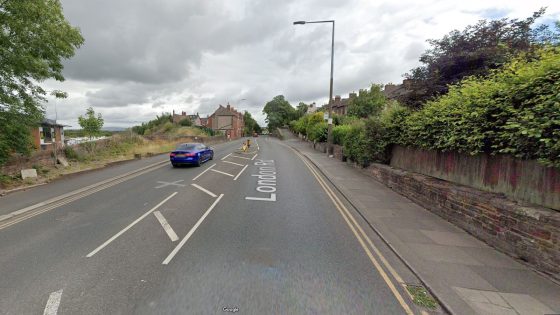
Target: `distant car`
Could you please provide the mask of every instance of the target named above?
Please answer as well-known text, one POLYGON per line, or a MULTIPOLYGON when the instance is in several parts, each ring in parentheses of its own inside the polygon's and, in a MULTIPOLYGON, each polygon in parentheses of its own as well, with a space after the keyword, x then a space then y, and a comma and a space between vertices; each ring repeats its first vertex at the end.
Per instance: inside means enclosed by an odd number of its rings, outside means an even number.
POLYGON ((180 165, 189 164, 199 166, 205 161, 212 160, 214 156, 214 152, 213 148, 207 146, 201 143, 183 143, 178 145, 176 149, 170 153, 170 161, 173 167, 176 167, 180 165))

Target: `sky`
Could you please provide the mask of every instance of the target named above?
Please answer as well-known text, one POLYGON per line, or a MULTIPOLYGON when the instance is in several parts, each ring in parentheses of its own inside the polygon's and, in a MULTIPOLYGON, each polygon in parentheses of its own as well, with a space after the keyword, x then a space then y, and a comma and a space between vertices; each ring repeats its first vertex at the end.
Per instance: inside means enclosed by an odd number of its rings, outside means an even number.
POLYGON ((418 58, 428 46, 426 39, 440 38, 454 29, 461 29, 482 19, 507 18, 526 18, 541 7, 548 7, 546 14, 537 23, 549 23, 560 18, 560 0, 402 0, 398 1, 326 0, 240 0, 232 1, 206 0, 202 1, 186 0, 62 0, 64 13, 69 22, 80 29, 86 41, 73 58, 65 61, 64 75, 66 80, 62 82, 51 80, 42 83, 47 90, 59 89, 68 92, 68 98, 51 100, 45 105, 47 118, 56 118, 73 129, 78 127, 77 118, 90 106, 105 119, 105 127, 127 127, 145 122, 164 112, 181 111, 206 117, 220 105, 230 104, 240 111, 248 111, 263 125, 265 117, 261 110, 267 102, 280 93, 294 106, 301 102, 323 104, 328 100, 330 66, 331 24, 292 25, 293 21, 336 20, 334 63, 334 94, 347 97, 348 93, 369 87, 372 83, 400 83, 404 73, 419 65, 418 58))

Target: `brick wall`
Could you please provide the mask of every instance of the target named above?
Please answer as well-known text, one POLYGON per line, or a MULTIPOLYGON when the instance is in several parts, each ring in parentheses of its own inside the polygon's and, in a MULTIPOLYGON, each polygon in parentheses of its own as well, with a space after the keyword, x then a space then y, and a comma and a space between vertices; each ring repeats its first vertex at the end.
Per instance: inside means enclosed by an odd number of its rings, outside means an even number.
POLYGON ((560 213, 554 210, 534 205, 521 204, 508 199, 500 195, 453 183, 428 176, 397 169, 381 164, 373 164, 362 171, 418 204, 435 213, 510 256, 524 260, 538 270, 560 281, 560 213))
MULTIPOLYGON (((39 151, 32 153, 30 157, 20 156, 13 156, 9 159, 5 165, 0 166, 0 174, 9 175, 19 175, 22 169, 26 169, 33 168, 33 166, 43 166, 54 165, 54 159, 53 155, 52 150, 47 151, 39 151)), ((63 154, 61 150, 58 154, 63 154)))

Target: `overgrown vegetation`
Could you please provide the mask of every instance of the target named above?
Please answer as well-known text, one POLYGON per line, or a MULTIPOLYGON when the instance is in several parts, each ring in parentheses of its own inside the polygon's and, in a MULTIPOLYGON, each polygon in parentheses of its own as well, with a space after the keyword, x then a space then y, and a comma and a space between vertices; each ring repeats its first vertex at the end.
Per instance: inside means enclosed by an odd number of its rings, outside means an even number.
MULTIPOLYGON (((375 99, 370 99, 371 104, 361 108, 370 108, 368 117, 363 119, 362 111, 352 111, 357 116, 334 119, 333 138, 335 144, 343 145, 345 154, 352 160, 364 166, 372 162, 389 162, 391 146, 397 144, 443 151, 452 151, 470 154, 486 153, 493 154, 509 154, 522 159, 536 159, 545 165, 560 167, 560 48, 549 46, 532 51, 532 58, 522 55, 513 58, 501 68, 492 71, 488 77, 471 76, 449 87, 449 92, 426 104, 422 109, 414 111, 402 106, 395 102, 386 100, 382 103, 375 99)), ((291 122, 290 127, 294 132, 299 133, 314 141, 324 141, 323 132, 327 128, 320 113, 315 113, 291 122)))
POLYGON ((551 28, 546 23, 533 28, 535 21, 545 13, 544 7, 524 20, 513 19, 483 20, 474 25, 467 26, 463 31, 454 30, 440 39, 428 40, 431 48, 424 52, 420 58, 422 65, 412 70, 404 76, 409 80, 409 93, 401 96, 399 100, 408 107, 415 108, 421 108, 426 102, 446 93, 449 86, 457 83, 467 76, 484 76, 508 62, 512 57, 522 53, 529 58, 533 57, 532 52, 546 45, 557 44, 560 40, 560 22, 556 22, 555 27, 551 28))

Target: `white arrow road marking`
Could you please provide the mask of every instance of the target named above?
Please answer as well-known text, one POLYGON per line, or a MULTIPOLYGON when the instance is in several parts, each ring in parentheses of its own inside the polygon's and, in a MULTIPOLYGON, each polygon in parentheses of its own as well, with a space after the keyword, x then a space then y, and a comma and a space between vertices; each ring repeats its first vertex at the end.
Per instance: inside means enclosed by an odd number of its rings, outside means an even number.
POLYGON ((228 161, 224 161, 222 162, 227 163, 240 166, 244 166, 244 164, 237 163, 228 161))
POLYGON ((88 254, 86 257, 91 257, 105 247, 132 227, 158 208, 170 199, 175 196, 178 192, 175 192, 169 196, 154 207, 140 217, 109 239, 104 243, 88 254))
POLYGON ((219 202, 224 195, 225 194, 220 194, 220 195, 203 215, 191 229, 188 233, 174 249, 162 263, 162 264, 166 265, 169 263, 182 247, 194 233, 196 230, 208 215, 219 202))
POLYGON ((234 181, 238 179, 238 178, 241 174, 248 166, 249 165, 245 165, 245 167, 235 176, 234 181))
POLYGON ((216 195, 210 191, 198 185, 193 183, 193 184, 190 185, 195 186, 193 187, 197 188, 202 191, 215 198, 218 196, 216 195))
POLYGON ((160 211, 155 211, 154 214, 171 240, 173 242, 178 240, 179 238, 167 221, 161 213, 160 211))
POLYGON ((211 169, 215 166, 217 165, 215 164, 212 165, 206 169, 194 178, 192 179, 193 181, 197 179, 206 172, 211 169))
POLYGON ((235 177, 233 176, 235 175, 231 174, 221 171, 213 169, 212 170, 212 171, 218 173, 232 177, 235 177))
POLYGON ((50 295, 44 310, 43 315, 55 315, 57 314, 60 303, 63 290, 61 288, 61 290, 53 292, 50 295))
POLYGON ((185 181, 183 180, 176 180, 178 181, 170 182, 158 181, 156 182, 161 184, 161 185, 154 187, 157 189, 169 186, 177 186, 182 187, 186 186, 184 184, 180 184, 178 183, 185 181))

